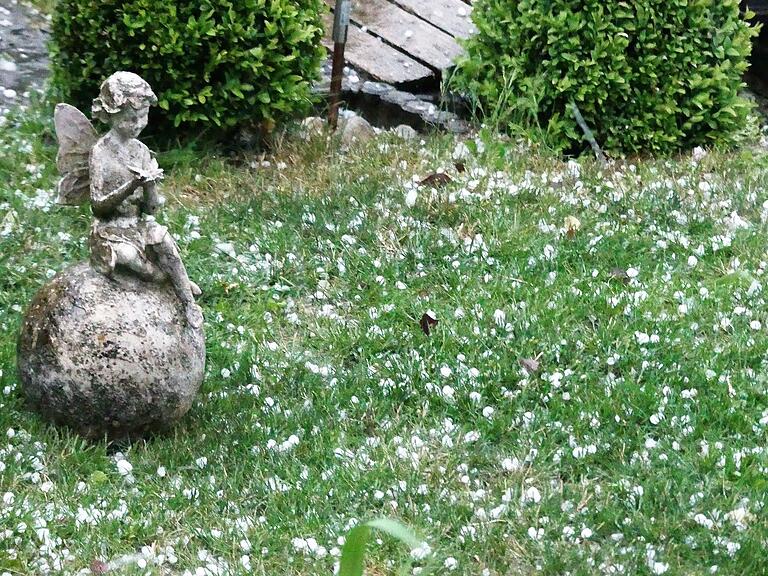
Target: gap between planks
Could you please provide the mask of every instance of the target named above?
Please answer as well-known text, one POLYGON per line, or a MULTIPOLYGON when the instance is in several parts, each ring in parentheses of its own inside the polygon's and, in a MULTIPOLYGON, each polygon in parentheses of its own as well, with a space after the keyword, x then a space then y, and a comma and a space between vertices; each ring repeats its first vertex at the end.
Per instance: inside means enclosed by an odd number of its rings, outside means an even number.
MULTIPOLYGON (((462 50, 453 37, 424 20, 385 0, 365 0, 352 2, 351 21, 366 29, 416 60, 436 70, 442 70, 451 66, 457 56, 461 54, 462 50)), ((334 0, 324 0, 332 9, 335 4, 334 0)))

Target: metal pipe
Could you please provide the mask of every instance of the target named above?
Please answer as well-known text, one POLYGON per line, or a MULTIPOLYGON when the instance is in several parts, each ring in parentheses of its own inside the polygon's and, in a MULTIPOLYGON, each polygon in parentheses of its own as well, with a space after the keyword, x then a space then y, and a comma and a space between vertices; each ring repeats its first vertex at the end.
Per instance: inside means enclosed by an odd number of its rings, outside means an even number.
POLYGON ((333 37, 334 45, 330 91, 330 106, 328 120, 331 130, 336 130, 338 121, 338 110, 340 103, 344 63, 344 54, 350 18, 351 6, 351 0, 336 0, 334 15, 333 37))

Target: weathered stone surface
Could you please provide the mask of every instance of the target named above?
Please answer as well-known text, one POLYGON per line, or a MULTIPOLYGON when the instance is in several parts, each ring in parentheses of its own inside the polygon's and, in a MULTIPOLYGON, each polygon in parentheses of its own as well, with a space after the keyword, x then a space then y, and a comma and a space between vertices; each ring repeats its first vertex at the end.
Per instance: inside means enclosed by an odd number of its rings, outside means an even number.
POLYGON ((43 84, 49 74, 47 50, 49 19, 27 3, 8 0, 0 0, 0 113, 9 106, 26 105, 30 92, 42 89, 43 84))
MULTIPOLYGON (((405 53, 398 50, 385 43, 380 39, 369 34, 354 24, 349 25, 345 51, 345 61, 352 65, 363 69, 373 77, 384 82, 395 84, 418 82, 433 79, 434 75, 432 70, 413 59, 405 53)), ((332 39, 333 16, 329 13, 323 16, 324 27, 326 31, 323 44, 332 54, 334 43, 332 39)))
POLYGON ((368 141, 375 137, 375 131, 369 122, 363 118, 358 116, 352 116, 344 119, 340 122, 341 132, 342 147, 347 148, 355 144, 360 144, 368 141))
MULTIPOLYGON (((457 115, 462 103, 453 98, 440 102, 436 94, 419 96, 385 83, 370 81, 363 72, 345 66, 342 82, 342 91, 341 98, 348 108, 354 110, 375 126, 384 129, 392 128, 402 124, 407 124, 419 131, 435 127, 459 134, 465 133, 470 130, 469 124, 457 115)), ((323 98, 329 98, 332 65, 329 59, 321 68, 322 79, 313 86, 314 93, 323 98)))
POLYGON ((397 125, 393 130, 394 134, 400 138, 406 140, 412 140, 418 138, 418 133, 415 129, 410 126, 405 124, 397 125))
MULTIPOLYGON (((451 66, 455 58, 464 52, 453 37, 421 18, 385 0, 368 0, 360 1, 352 0, 351 19, 353 23, 362 26, 399 50, 437 70, 442 70, 451 66)), ((335 6, 334 0, 324 0, 332 10, 335 6)))
POLYGON ((144 282, 133 276, 116 274, 112 280, 83 263, 69 268, 59 274, 37 293, 25 315, 18 344, 18 369, 24 394, 29 405, 53 422, 69 426, 87 437, 139 435, 169 427, 188 411, 203 379, 205 360, 204 334, 202 328, 193 328, 186 319, 184 307, 168 283, 144 282))
POLYGON ((299 134, 302 139, 307 140, 323 134, 327 129, 327 122, 318 116, 310 116, 312 117, 307 117, 302 120, 299 134))

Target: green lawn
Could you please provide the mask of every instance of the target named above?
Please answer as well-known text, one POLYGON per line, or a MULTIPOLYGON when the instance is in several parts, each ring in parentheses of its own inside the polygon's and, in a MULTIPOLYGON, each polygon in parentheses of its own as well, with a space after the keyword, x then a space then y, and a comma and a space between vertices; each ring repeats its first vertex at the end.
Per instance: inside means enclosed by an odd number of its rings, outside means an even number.
MULTIPOLYGON (((768 266, 768 153, 758 150, 619 165, 604 173, 590 161, 564 163, 493 138, 467 142, 466 171, 456 170, 456 142, 442 135, 407 144, 387 136, 344 156, 324 141, 285 140, 267 166, 254 159, 229 160, 183 150, 161 155, 169 204, 163 219, 176 234, 191 275, 203 288, 209 366, 199 400, 173 434, 130 445, 89 444, 24 410, 15 369, 15 341, 25 305, 54 272, 85 258, 89 211, 53 205, 54 171, 51 122, 33 111, 0 127, 0 379, 0 574, 88 574, 93 561, 103 561, 114 574, 332 574, 343 534, 360 521, 384 515, 400 519, 426 539, 443 574, 502 575, 686 574, 768 575, 768 314, 764 288, 768 266), (436 190, 413 182, 444 169, 454 181, 436 190), (418 323, 427 310, 439 320, 427 337, 418 323)), ((391 574, 409 558, 408 551, 384 538, 371 548, 369 575, 391 574)))

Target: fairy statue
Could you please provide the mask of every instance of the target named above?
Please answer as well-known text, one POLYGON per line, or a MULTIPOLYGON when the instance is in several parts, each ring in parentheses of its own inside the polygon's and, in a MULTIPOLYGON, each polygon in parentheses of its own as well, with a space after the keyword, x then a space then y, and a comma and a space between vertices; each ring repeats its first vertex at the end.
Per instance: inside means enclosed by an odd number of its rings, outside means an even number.
POLYGON ((111 279, 116 273, 130 274, 149 282, 170 282, 183 307, 187 321, 192 328, 199 328, 204 320, 201 309, 193 298, 200 294, 200 289, 188 276, 175 241, 166 227, 156 222, 154 216, 164 201, 156 189, 164 174, 149 149, 136 138, 147 125, 149 107, 157 103, 157 98, 147 82, 134 73, 122 71, 111 75, 101 84, 99 96, 93 101, 92 116, 110 125, 109 131, 100 138, 86 116, 75 107, 58 103, 53 117, 60 146, 56 161, 62 177, 58 184, 59 203, 77 205, 90 202, 94 217, 89 242, 91 267, 111 279))

